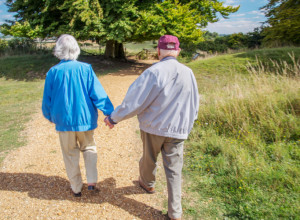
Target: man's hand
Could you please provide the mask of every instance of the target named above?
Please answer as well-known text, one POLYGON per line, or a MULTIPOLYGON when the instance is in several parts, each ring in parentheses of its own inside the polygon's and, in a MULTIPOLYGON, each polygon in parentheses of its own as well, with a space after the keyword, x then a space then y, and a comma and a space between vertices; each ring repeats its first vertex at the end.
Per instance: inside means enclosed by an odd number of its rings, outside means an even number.
POLYGON ((114 126, 115 125, 111 124, 108 118, 108 117, 109 116, 105 117, 104 121, 106 126, 110 126, 109 127, 111 130, 114 126))

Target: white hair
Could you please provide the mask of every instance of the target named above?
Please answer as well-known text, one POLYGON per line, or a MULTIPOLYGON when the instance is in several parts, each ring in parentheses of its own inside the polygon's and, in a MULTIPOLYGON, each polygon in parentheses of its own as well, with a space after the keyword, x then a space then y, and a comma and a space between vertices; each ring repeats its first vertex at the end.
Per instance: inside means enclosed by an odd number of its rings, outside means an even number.
POLYGON ((62 34, 58 39, 56 43, 56 45, 54 49, 54 54, 58 59, 63 60, 76 60, 78 57, 80 53, 80 49, 76 40, 73 36, 66 34, 62 34))
POLYGON ((163 57, 170 56, 177 57, 179 53, 179 50, 169 50, 159 49, 160 51, 160 56, 163 57))

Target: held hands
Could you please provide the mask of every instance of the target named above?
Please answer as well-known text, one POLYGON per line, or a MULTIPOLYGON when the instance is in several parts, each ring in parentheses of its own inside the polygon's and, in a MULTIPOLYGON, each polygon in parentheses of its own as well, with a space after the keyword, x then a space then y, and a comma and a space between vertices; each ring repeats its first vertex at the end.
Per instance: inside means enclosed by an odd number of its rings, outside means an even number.
POLYGON ((115 125, 111 124, 108 118, 108 117, 109 116, 105 117, 104 121, 106 126, 110 126, 109 127, 111 130, 114 126, 115 125))

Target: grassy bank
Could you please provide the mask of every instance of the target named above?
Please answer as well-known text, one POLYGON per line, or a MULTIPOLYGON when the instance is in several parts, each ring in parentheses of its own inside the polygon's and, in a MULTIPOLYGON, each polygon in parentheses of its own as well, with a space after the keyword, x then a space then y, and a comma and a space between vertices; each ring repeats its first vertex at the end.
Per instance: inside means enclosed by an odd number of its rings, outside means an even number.
POLYGON ((186 184, 184 202, 185 213, 195 219, 222 219, 226 218, 235 219, 296 219, 299 214, 300 140, 300 66, 292 61, 288 54, 293 52, 298 60, 300 56, 300 48, 285 48, 281 49, 258 50, 246 53, 227 55, 194 62, 188 65, 195 71, 199 86, 199 91, 202 96, 198 120, 188 141, 185 153, 185 165, 184 170, 186 184), (274 73, 276 68, 268 58, 288 62, 280 64, 281 73, 289 72, 289 75, 279 75, 274 73), (252 69, 244 67, 248 62, 252 63, 252 69), (257 62, 256 57, 264 64, 257 62), (269 68, 262 67, 269 65, 269 68))
POLYGON ((20 132, 24 129, 24 124, 29 120, 30 116, 36 109, 37 100, 41 99, 43 87, 43 82, 40 81, 30 82, 11 80, 7 80, 3 78, 0 78, 0 100, 1 98, 0 110, 0 162, 4 157, 7 153, 9 149, 10 150, 23 145, 25 140, 19 136, 20 132))
POLYGON ((43 78, 45 77, 46 73, 51 66, 58 61, 50 54, 48 55, 25 55, 4 57, 0 58, 0 121, 0 162, 8 152, 10 150, 18 147, 24 145, 24 139, 20 137, 20 133, 24 128, 24 124, 30 119, 30 115, 35 111, 39 100, 41 99, 43 90, 43 78))
POLYGON ((58 62, 58 61, 54 56, 49 53, 45 55, 31 55, 9 56, 0 58, 0 77, 7 79, 19 80, 26 81, 32 81, 45 78, 45 76, 50 67, 58 62))

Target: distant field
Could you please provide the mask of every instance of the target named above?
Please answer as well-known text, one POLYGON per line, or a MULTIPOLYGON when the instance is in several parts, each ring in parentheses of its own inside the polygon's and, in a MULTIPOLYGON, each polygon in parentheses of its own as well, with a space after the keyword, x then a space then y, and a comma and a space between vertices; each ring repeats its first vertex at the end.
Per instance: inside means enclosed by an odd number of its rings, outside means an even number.
POLYGON ((128 55, 134 55, 140 52, 144 49, 149 50, 151 52, 155 52, 157 46, 157 42, 153 43, 152 41, 145 41, 147 42, 139 43, 128 43, 124 44, 125 49, 128 55))
MULTIPOLYGON (((154 52, 156 51, 157 43, 153 44, 153 42, 151 41, 145 41, 147 42, 137 43, 125 43, 124 45, 124 49, 127 57, 128 56, 133 56, 144 50, 144 49, 150 51, 150 52, 154 52)), ((88 54, 99 55, 103 55, 105 51, 105 44, 104 46, 100 46, 94 43, 87 44, 81 43, 81 50, 83 53, 83 54, 87 53, 88 54)))

